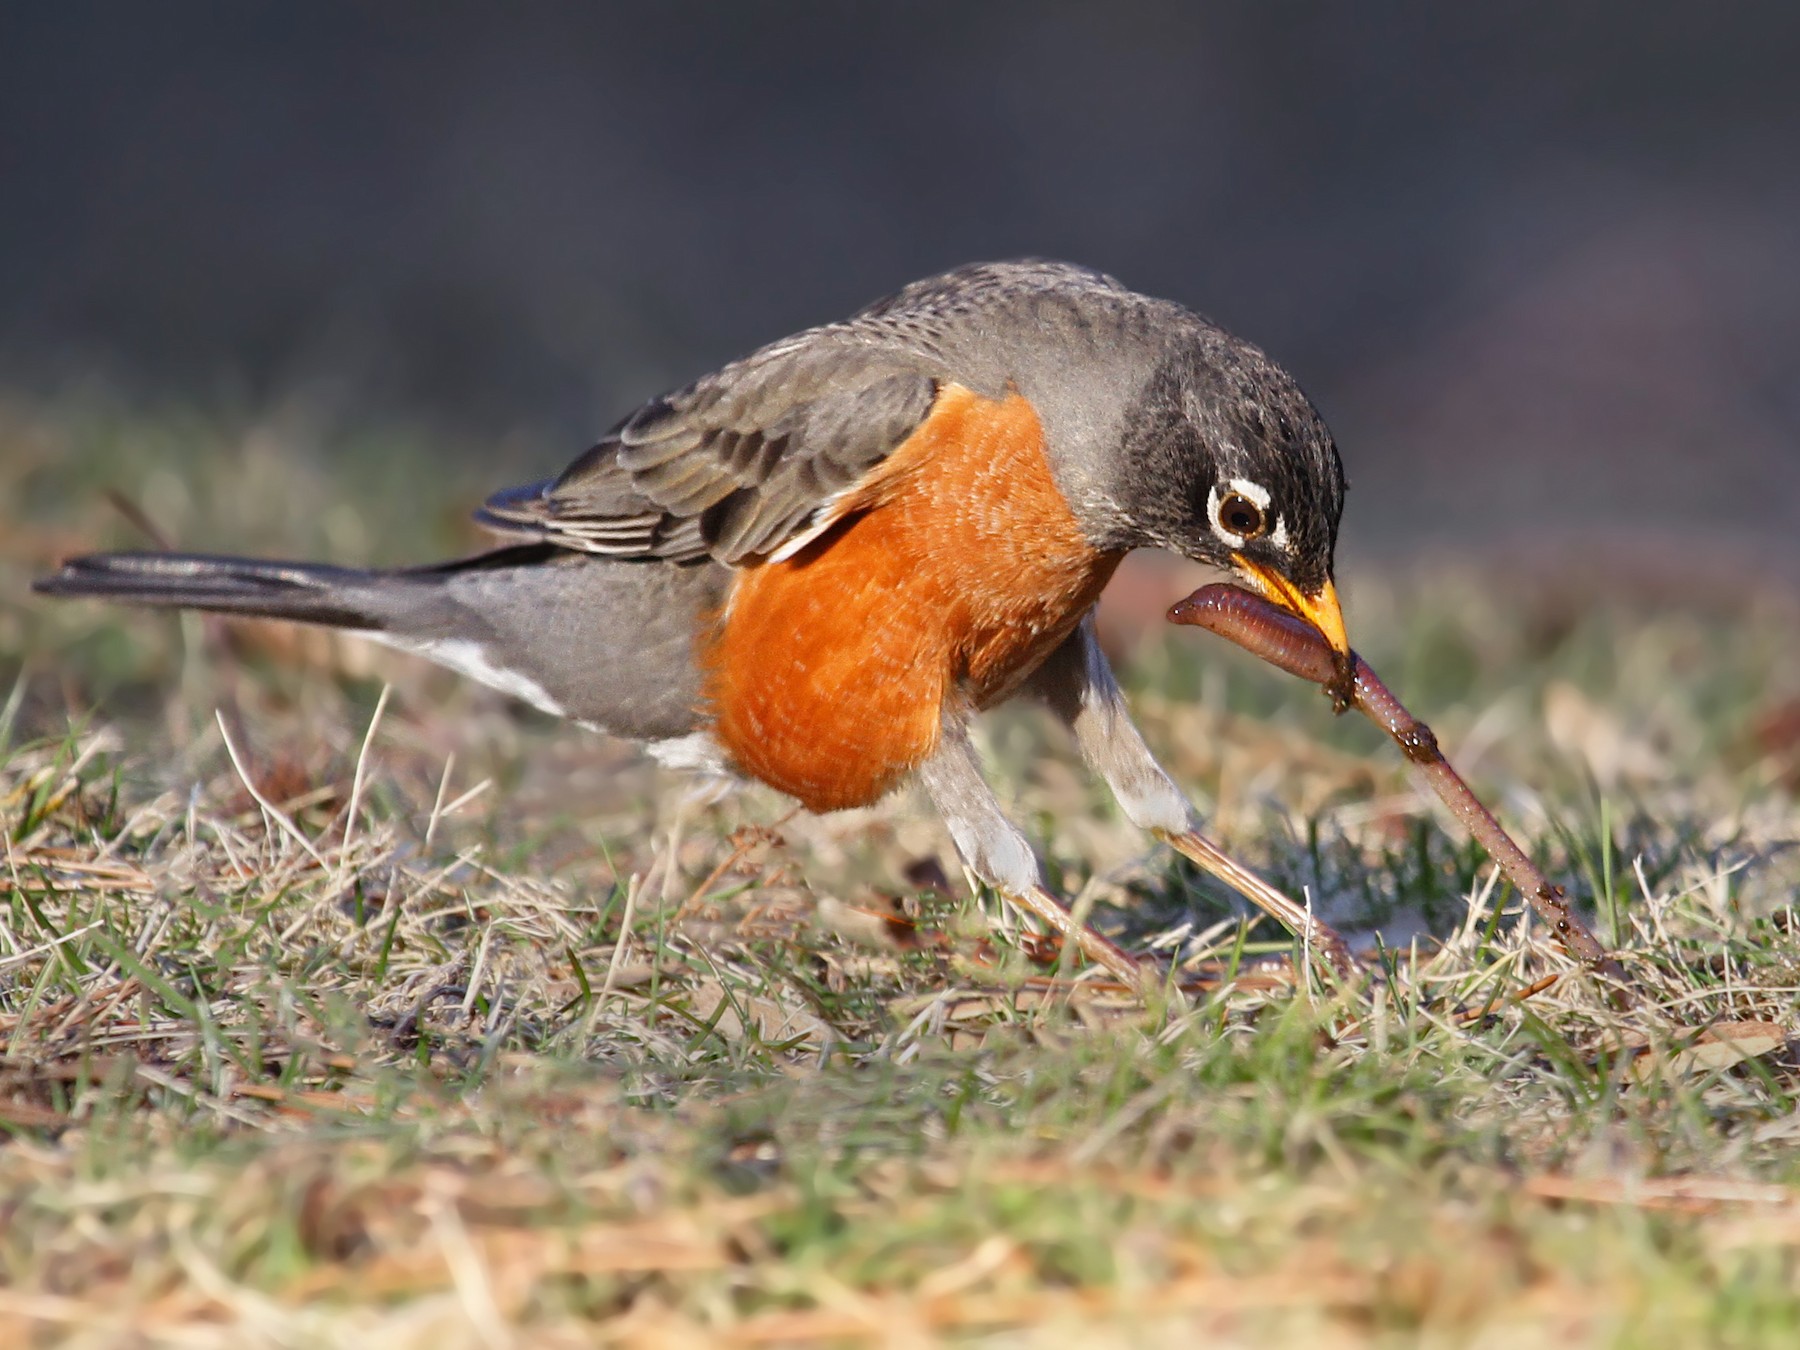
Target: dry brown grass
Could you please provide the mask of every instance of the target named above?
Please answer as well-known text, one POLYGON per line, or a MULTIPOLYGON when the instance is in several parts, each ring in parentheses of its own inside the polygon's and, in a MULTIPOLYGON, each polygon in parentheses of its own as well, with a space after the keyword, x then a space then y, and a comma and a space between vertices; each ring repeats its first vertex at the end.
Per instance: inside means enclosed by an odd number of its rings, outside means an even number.
MULTIPOLYGON (((673 867, 667 841, 680 788, 598 738, 559 730, 438 673, 336 641, 26 602, 18 585, 41 556, 106 529, 104 510, 50 494, 46 477, 97 478, 107 451, 80 416, 56 412, 30 423, 46 454, 11 458, 13 501, 40 502, 0 576, 0 831, 0 1341, 206 1345, 791 1344, 998 1338, 1010 1343, 1429 1343, 1788 1344, 1800 1329, 1794 939, 1793 632, 1760 610, 1580 609, 1491 585, 1352 583, 1352 618, 1376 664, 1618 944, 1645 997, 1627 1014, 1596 1000, 1407 785, 1396 756, 1367 729, 1334 723, 1312 693, 1184 637, 1137 654, 1132 693, 1150 734, 1235 847, 1374 948, 1383 978, 1360 990, 1293 986, 1287 940, 1124 826, 1031 713, 1006 713, 986 729, 996 771, 1059 876, 1123 940, 1167 953, 1175 985, 1155 1008, 1059 966, 1058 953, 943 871, 948 846, 918 801, 814 820, 758 792, 689 815, 673 867)), ((253 513, 268 487, 365 518, 313 479, 235 477, 225 437, 185 461, 189 513, 253 513)), ((113 464, 130 491, 169 468, 113 464)), ((295 521, 292 552, 319 543, 295 521)))

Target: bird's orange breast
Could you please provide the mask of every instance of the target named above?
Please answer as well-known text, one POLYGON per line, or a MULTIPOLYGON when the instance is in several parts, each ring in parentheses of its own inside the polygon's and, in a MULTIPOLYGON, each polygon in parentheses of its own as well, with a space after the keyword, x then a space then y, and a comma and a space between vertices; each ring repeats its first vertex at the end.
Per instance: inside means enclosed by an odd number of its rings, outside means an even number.
POLYGON ((952 384, 941 391, 927 419, 858 486, 834 527, 795 557, 743 568, 705 654, 714 735, 739 769, 822 811, 866 804, 880 797, 935 750, 947 705, 986 706, 1008 695, 1069 633, 1097 598, 1120 558, 1089 546, 1049 472, 1040 420, 1028 400, 1016 394, 994 401, 952 384))

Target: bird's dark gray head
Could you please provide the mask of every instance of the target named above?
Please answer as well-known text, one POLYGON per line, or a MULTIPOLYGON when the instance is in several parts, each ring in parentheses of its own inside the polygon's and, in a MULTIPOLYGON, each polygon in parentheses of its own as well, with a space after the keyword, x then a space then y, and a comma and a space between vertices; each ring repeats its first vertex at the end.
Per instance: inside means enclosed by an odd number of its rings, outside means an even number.
POLYGON ((1334 553, 1346 484, 1337 448, 1321 417, 1290 375, 1262 351, 1201 320, 1185 316, 1126 420, 1120 504, 1142 537, 1139 541, 1236 573, 1245 584, 1315 623, 1337 647, 1345 647, 1333 580, 1334 553))

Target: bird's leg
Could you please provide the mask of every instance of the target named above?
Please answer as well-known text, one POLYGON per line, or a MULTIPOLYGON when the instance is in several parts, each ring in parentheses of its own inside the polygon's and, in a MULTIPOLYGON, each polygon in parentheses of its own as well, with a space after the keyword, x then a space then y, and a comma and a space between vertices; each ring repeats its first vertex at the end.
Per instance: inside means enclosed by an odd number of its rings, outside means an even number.
POLYGON ((1297 935, 1341 977, 1351 977, 1362 967, 1344 939, 1330 926, 1233 859, 1201 833, 1194 808, 1146 746, 1097 640, 1091 614, 1033 676, 1032 687, 1074 734, 1084 760, 1106 782, 1128 818, 1242 894, 1297 935))
POLYGON ((919 769, 920 780, 947 825, 962 860, 975 875, 1015 905, 1042 920, 1067 940, 1073 940, 1088 958, 1131 987, 1155 980, 1154 968, 1141 963, 1100 934, 1077 922, 1069 910, 1042 883, 1038 860, 1028 840, 1008 818, 982 775, 977 755, 961 720, 947 719, 938 749, 919 769))

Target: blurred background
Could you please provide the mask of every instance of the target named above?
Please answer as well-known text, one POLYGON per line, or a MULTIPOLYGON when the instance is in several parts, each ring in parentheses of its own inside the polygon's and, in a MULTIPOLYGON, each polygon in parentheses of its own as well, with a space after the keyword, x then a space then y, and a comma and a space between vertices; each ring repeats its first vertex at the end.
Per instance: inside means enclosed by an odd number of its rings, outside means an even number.
POLYGON ((1290 364, 1334 425, 1353 479, 1344 546, 1350 563, 1435 551, 1589 550, 1635 573, 1750 564, 1792 573, 1800 521, 1800 16, 1792 5, 1371 6, 1037 3, 581 6, 65 4, 0 9, 0 388, 10 397, 147 399, 252 419, 272 407, 305 406, 327 455, 357 428, 402 418, 473 482, 552 472, 633 403, 792 329, 836 317, 911 278, 971 259, 1032 253, 1077 259, 1208 313, 1290 364))
MULTIPOLYGON (((1800 8, 1789 4, 1318 5, 1042 0, 1029 4, 206 4, 0 4, 0 771, 11 743, 27 795, 123 736, 133 773, 180 795, 204 781, 235 811, 216 712, 237 719, 252 776, 325 830, 386 682, 399 694, 382 730, 381 810, 397 821, 489 780, 466 825, 528 858, 648 866, 650 805, 671 795, 625 746, 561 733, 492 692, 406 657, 287 625, 233 625, 38 600, 27 583, 68 553, 151 543, 358 562, 414 562, 482 546, 467 511, 493 488, 554 473, 636 403, 781 335, 840 316, 911 279, 973 259, 1039 254, 1075 259, 1208 313, 1289 364, 1334 426, 1352 479, 1338 572, 1356 645, 1439 733, 1459 766, 1573 878, 1582 859, 1639 858, 1708 879, 1755 858, 1730 893, 1792 902, 1800 845, 1800 79, 1800 8)), ((1392 746, 1300 684, 1160 618, 1195 577, 1134 558, 1109 587, 1101 620, 1146 733, 1218 828, 1284 879, 1373 914, 1423 868, 1454 910, 1474 863, 1408 793, 1392 746)), ((985 720, 997 784, 1072 876, 1141 856, 1030 709, 985 720)), ((921 803, 793 825, 823 877, 903 875, 880 830, 913 830, 901 859, 934 856, 942 835, 921 803)), ((788 806, 764 799, 746 819, 782 819, 788 806)))

